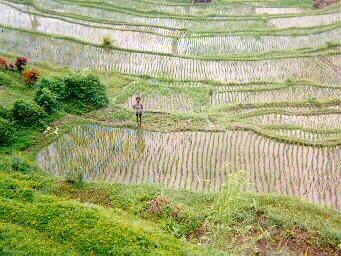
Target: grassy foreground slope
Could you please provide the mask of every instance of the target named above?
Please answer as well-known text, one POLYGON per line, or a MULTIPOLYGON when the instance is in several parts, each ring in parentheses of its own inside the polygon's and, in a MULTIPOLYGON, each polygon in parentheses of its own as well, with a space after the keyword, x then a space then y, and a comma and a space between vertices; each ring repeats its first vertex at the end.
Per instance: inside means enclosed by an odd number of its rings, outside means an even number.
POLYGON ((93 254, 110 255, 169 255, 173 254, 184 255, 183 242, 177 240, 160 229, 157 225, 116 209, 107 209, 96 205, 84 204, 40 192, 39 189, 52 189, 47 185, 40 184, 44 179, 18 175, 10 176, 1 174, 1 208, 0 213, 1 217, 1 234, 2 244, 0 248, 1 253, 16 255, 20 252, 26 254, 40 255, 40 253, 51 255, 89 255, 93 254), (37 192, 37 185, 40 187, 37 192))
POLYGON ((152 185, 107 184, 89 183, 78 185, 62 182, 50 177, 30 166, 24 161, 18 163, 18 157, 1 162, 0 203, 0 235, 1 241, 0 252, 4 255, 17 255, 21 254, 44 255, 213 255, 245 254, 252 255, 259 253, 263 255, 270 252, 288 255, 299 255, 305 253, 309 255, 337 255, 337 248, 341 240, 340 227, 341 223, 340 213, 334 210, 324 209, 298 199, 275 195, 266 195, 244 194, 236 196, 230 193, 214 194, 171 190, 152 185), (232 204, 220 201, 226 196, 234 202, 232 204))

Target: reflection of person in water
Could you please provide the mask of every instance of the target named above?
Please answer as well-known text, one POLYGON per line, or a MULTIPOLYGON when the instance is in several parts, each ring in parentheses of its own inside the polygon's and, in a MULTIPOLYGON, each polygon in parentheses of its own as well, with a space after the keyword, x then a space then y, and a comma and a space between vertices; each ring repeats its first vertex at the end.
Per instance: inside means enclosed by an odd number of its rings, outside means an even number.
POLYGON ((138 153, 143 153, 145 148, 145 142, 143 136, 143 131, 139 130, 137 130, 136 133, 137 137, 136 144, 136 149, 138 153))

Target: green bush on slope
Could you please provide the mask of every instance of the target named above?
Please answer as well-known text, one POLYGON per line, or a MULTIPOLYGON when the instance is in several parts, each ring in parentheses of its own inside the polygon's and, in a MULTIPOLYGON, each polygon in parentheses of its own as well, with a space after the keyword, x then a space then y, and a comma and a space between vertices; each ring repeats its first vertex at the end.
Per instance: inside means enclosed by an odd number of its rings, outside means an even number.
POLYGON ((1 116, 0 119, 0 144, 6 144, 10 143, 13 139, 14 133, 14 128, 12 124, 7 120, 1 119, 1 116))
POLYGON ((47 114, 44 110, 43 108, 38 105, 30 103, 27 103, 23 101, 17 101, 14 106, 12 110, 12 114, 15 121, 19 124, 25 126, 27 126, 42 127, 46 125, 45 119, 47 118, 47 114))
POLYGON ((86 111, 92 110, 108 105, 108 99, 105 93, 105 86, 100 82, 99 78, 87 70, 84 70, 80 72, 75 72, 63 77, 44 78, 39 81, 35 99, 39 105, 43 106, 48 111, 58 107, 58 103, 62 103, 64 110, 73 113, 80 113, 86 111))
POLYGON ((35 100, 39 106, 40 105, 41 106, 49 113, 56 109, 58 109, 59 106, 58 97, 55 93, 51 92, 48 88, 40 88, 36 91, 35 100))
POLYGON ((11 118, 11 112, 5 108, 1 106, 0 107, 0 118, 9 119, 11 118))

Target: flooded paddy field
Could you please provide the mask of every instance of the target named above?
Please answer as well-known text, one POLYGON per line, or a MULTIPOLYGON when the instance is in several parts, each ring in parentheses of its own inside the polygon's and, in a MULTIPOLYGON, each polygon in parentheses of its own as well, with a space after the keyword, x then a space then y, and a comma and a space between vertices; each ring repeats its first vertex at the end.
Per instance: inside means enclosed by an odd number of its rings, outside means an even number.
POLYGON ((340 74, 325 64, 317 57, 273 59, 254 61, 235 60, 227 61, 202 60, 168 56, 120 50, 115 50, 81 44, 68 40, 52 38, 45 36, 11 30, 4 30, 0 36, 0 45, 3 50, 12 51, 14 46, 19 53, 33 59, 45 60, 57 65, 68 66, 75 68, 91 68, 110 71, 118 71, 123 73, 139 75, 146 74, 157 77, 163 77, 175 79, 207 80, 214 80, 224 82, 277 81, 284 81, 287 79, 308 79, 314 82, 323 83, 336 84, 340 84, 340 74), (86 55, 80 54, 87 51, 86 55))
POLYGON ((37 156, 40 167, 57 176, 63 176, 81 167, 87 179, 108 182, 158 183, 171 187, 204 191, 218 191, 224 182, 227 174, 241 169, 247 171, 250 184, 243 187, 245 191, 252 190, 259 192, 276 192, 289 195, 299 196, 308 200, 321 203, 336 208, 341 208, 341 175, 340 171, 341 147, 317 147, 285 144, 245 131, 231 131, 211 133, 205 132, 179 132, 165 133, 126 129, 102 127, 94 125, 77 126, 70 132, 40 151, 37 156))

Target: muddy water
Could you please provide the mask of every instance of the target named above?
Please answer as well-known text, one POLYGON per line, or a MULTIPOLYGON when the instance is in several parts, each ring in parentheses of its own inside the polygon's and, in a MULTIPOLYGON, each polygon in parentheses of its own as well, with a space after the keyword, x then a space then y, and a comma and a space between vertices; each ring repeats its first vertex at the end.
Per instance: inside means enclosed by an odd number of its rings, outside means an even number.
POLYGON ((37 156, 40 167, 57 176, 64 176, 67 171, 72 171, 81 165, 86 179, 98 181, 113 182, 117 181, 137 183, 160 183, 170 187, 181 188, 203 191, 215 191, 219 190, 224 181, 227 174, 242 169, 247 171, 250 184, 244 186, 244 190, 254 190, 258 192, 276 192, 284 194, 299 196, 308 200, 321 203, 336 208, 341 208, 341 170, 340 166, 341 156, 341 147, 323 148, 284 144, 244 131, 229 131, 218 133, 192 132, 162 133, 103 127, 92 125, 77 126, 70 132, 39 152, 37 156))

